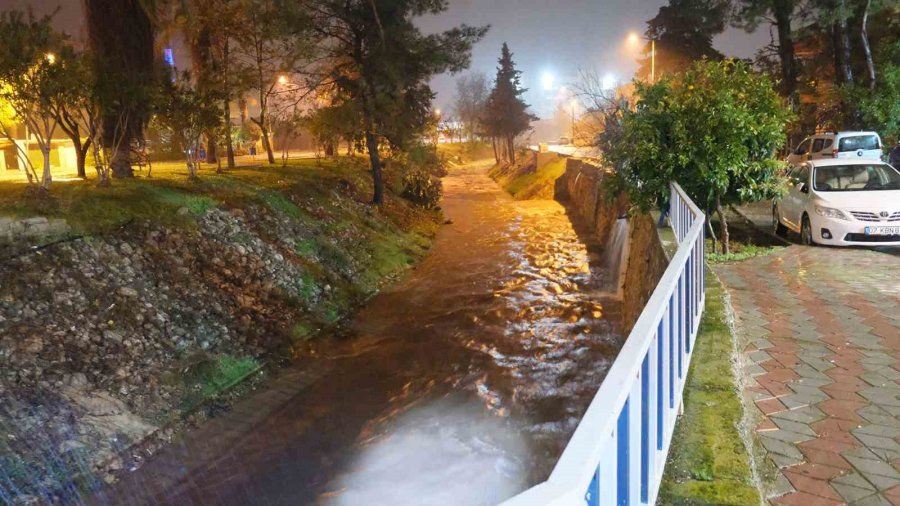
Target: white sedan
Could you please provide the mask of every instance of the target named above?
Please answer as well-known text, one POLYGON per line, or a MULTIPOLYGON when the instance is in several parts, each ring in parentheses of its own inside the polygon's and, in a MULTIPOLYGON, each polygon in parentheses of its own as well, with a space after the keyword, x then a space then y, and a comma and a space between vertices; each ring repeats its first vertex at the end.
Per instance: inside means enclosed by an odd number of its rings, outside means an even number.
POLYGON ((900 245, 900 172, 889 165, 876 160, 821 159, 799 164, 790 171, 791 186, 787 194, 773 203, 773 222, 777 233, 782 234, 789 230, 799 233, 804 245, 818 244, 840 246, 860 245, 879 246, 900 245))

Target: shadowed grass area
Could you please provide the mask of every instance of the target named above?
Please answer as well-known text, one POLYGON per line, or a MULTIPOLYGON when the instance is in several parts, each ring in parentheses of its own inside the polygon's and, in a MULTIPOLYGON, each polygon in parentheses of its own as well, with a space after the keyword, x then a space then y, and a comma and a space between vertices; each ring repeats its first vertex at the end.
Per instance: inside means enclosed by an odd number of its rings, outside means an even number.
POLYGON ((446 143, 437 145, 438 152, 444 155, 451 161, 455 163, 466 163, 486 159, 492 159, 494 156, 493 148, 488 142, 474 142, 446 143))
POLYGON ((748 451, 738 429, 742 416, 742 407, 735 384, 731 360, 733 353, 732 335, 726 320, 723 287, 712 274, 707 273, 706 306, 701 323, 687 384, 684 393, 685 412, 678 420, 658 500, 659 505, 760 505, 760 497, 753 483, 748 451))

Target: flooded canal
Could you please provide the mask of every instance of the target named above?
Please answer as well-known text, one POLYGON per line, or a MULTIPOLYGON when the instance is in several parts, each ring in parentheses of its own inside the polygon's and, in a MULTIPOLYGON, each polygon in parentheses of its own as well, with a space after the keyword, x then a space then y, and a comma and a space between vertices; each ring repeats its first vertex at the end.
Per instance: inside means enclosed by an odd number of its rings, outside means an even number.
MULTIPOLYGON (((445 179, 444 213, 453 223, 443 227, 429 256, 405 279, 376 297, 355 319, 349 339, 322 343, 317 361, 328 363, 322 374, 260 422, 250 434, 221 449, 216 459, 180 469, 178 480, 157 491, 153 459, 125 480, 125 486, 148 494, 156 504, 407 504, 492 505, 546 478, 621 345, 620 303, 607 293, 611 285, 602 248, 571 221, 563 206, 553 201, 512 201, 479 167, 458 170, 445 179)), ((296 367, 303 368, 313 359, 303 359, 296 367)))

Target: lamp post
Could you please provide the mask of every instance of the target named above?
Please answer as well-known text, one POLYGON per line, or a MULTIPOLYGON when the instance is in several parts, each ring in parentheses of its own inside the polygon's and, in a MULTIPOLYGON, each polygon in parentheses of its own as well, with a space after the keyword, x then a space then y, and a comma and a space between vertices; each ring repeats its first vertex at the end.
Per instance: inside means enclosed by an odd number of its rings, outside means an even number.
POLYGON ((655 44, 655 39, 653 38, 642 37, 635 32, 632 32, 629 36, 629 41, 632 43, 637 43, 640 39, 648 40, 651 44, 651 83, 655 83, 655 57, 656 53, 655 44))
POLYGON ((576 130, 576 108, 577 104, 575 99, 572 99, 571 103, 572 117, 572 132, 571 143, 574 147, 575 144, 576 130))

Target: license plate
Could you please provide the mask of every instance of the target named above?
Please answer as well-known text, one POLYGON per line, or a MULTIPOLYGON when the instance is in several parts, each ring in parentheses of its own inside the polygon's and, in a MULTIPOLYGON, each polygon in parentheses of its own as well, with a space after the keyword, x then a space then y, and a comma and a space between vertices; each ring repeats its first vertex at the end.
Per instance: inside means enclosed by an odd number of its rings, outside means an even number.
POLYGON ((865 235, 900 235, 900 226, 895 227, 865 227, 865 235))

